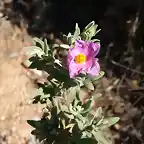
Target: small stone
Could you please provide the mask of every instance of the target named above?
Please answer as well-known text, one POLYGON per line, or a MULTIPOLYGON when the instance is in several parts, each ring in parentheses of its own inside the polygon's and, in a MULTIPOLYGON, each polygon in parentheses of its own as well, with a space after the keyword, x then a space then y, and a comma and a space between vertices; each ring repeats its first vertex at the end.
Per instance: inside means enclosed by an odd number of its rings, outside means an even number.
POLYGON ((3 16, 3 13, 0 12, 0 18, 4 17, 3 16))
POLYGON ((116 124, 113 126, 117 129, 115 130, 118 130, 122 127, 118 124, 116 124))
POLYGON ((16 127, 12 127, 12 132, 15 132, 16 131, 16 127))
POLYGON ((0 120, 2 120, 2 121, 6 119, 6 117, 5 116, 1 116, 0 120))

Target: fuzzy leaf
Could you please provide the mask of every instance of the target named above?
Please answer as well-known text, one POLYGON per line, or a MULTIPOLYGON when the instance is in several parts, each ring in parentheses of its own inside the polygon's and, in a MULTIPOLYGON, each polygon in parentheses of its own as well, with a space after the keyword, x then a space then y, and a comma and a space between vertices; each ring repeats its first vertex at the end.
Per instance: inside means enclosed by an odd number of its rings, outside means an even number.
POLYGON ((64 114, 67 118, 72 119, 74 119, 74 116, 71 114, 65 112, 64 114))
POLYGON ((47 39, 44 39, 44 51, 47 56, 49 51, 50 50, 49 46, 47 42, 47 39))
POLYGON ((68 114, 69 110, 68 107, 65 105, 61 105, 61 109, 63 112, 67 112, 68 114))
POLYGON ((97 125, 100 130, 104 130, 115 124, 115 123, 119 121, 119 118, 117 117, 113 117, 109 118, 105 118, 100 120, 97 124, 97 125))
POLYGON ((25 60, 22 64, 26 67, 28 68, 32 63, 30 60, 25 60))
POLYGON ((102 30, 100 29, 96 31, 96 34, 100 32, 102 30))
POLYGON ((72 133, 73 128, 75 125, 75 123, 72 123, 68 125, 64 128, 67 129, 69 129, 69 132, 72 133))
POLYGON ((93 134, 98 143, 99 144, 113 144, 112 140, 109 139, 106 134, 101 131, 92 131, 93 134))
POLYGON ((84 31, 86 31, 90 29, 91 27, 95 25, 95 22, 93 21, 89 23, 84 29, 84 31))
POLYGON ((86 42, 89 38, 88 34, 84 33, 81 33, 81 38, 82 40, 86 40, 86 42))
POLYGON ((42 94, 44 95, 41 95, 40 100, 41 102, 41 100, 46 99, 50 97, 50 94, 45 94, 47 95, 42 94))
POLYGON ((71 33, 68 33, 67 40, 69 45, 73 44, 74 40, 75 42, 74 38, 73 38, 71 33))
POLYGON ((38 43, 41 47, 43 51, 44 49, 44 42, 40 39, 36 37, 34 39, 33 37, 34 42, 37 42, 34 44, 38 43))
POLYGON ((75 87, 71 87, 65 92, 64 97, 65 95, 65 99, 68 105, 69 104, 76 98, 76 96, 77 92, 78 94, 79 88, 78 86, 73 86, 75 87))
POLYGON ((37 129, 42 128, 40 127, 44 124, 43 123, 40 119, 39 121, 31 120, 27 120, 28 124, 37 129))
POLYGON ((83 109, 84 107, 83 113, 88 112, 89 111, 91 107, 91 102, 93 101, 89 100, 87 102, 83 104, 83 109))
POLYGON ((97 25, 92 26, 88 31, 85 32, 88 34, 89 40, 92 40, 90 39, 96 35, 96 33, 97 25))
POLYGON ((77 121, 78 126, 80 130, 83 130, 84 129, 84 125, 83 125, 82 121, 77 121))
POLYGON ((79 29, 77 22, 75 28, 74 37, 75 39, 79 39, 80 31, 80 27, 79 29))
POLYGON ((93 39, 90 41, 95 42, 99 42, 101 41, 97 39, 93 39))
POLYGON ((60 48, 61 47, 65 49, 69 49, 71 47, 69 45, 65 44, 60 44, 60 48))
POLYGON ((96 101, 97 100, 103 95, 101 93, 97 93, 92 95, 92 100, 96 101))
POLYGON ((28 55, 32 57, 32 56, 37 55, 40 57, 43 55, 44 55, 44 51, 40 48, 36 46, 31 46, 29 47, 24 47, 28 50, 27 54, 28 52, 28 55))
POLYGON ((99 75, 94 77, 90 77, 91 80, 94 81, 95 81, 103 77, 105 73, 104 71, 100 71, 99 75))
POLYGON ((86 36, 85 37, 86 39, 84 40, 92 40, 90 39, 96 35, 96 30, 98 26, 97 24, 96 26, 94 21, 93 21, 87 25, 84 29, 82 33, 82 37, 86 36))
POLYGON ((81 87, 85 84, 84 83, 85 78, 80 77, 76 77, 75 79, 74 77, 75 82, 81 87))
POLYGON ((101 107, 97 108, 97 109, 95 113, 95 117, 102 117, 103 111, 101 107))
POLYGON ((84 84, 88 89, 93 90, 94 90, 94 87, 92 83, 89 79, 86 79, 84 82, 84 84))
POLYGON ((112 117, 108 118, 105 118, 102 123, 104 124, 108 124, 109 127, 113 125, 119 121, 121 119, 118 117, 112 117))

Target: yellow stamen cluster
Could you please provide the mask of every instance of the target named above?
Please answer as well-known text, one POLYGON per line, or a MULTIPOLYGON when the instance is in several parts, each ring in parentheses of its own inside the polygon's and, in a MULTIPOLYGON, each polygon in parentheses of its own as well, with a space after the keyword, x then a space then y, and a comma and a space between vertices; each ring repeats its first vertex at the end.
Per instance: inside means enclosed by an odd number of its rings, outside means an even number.
POLYGON ((86 62, 86 55, 85 55, 81 53, 79 54, 75 57, 75 62, 78 64, 82 64, 86 62))

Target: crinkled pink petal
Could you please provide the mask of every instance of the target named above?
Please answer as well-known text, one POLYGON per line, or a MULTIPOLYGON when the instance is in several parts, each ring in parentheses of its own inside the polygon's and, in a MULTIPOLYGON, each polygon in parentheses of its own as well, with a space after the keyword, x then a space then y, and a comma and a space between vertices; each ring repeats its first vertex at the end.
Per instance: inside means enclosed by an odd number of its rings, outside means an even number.
POLYGON ((90 68, 86 71, 89 75, 94 76, 100 75, 99 74, 100 70, 100 66, 97 60, 96 59, 92 67, 90 68))
POLYGON ((90 68, 91 66, 92 68, 93 63, 93 59, 89 58, 84 64, 80 64, 82 65, 82 68, 84 71, 90 68))
POLYGON ((70 54, 74 57, 80 53, 83 53, 86 47, 84 47, 84 41, 80 40, 77 40, 76 39, 74 48, 69 49, 69 54, 70 54))
POLYGON ((92 48, 88 48, 86 56, 87 56, 87 60, 92 59, 94 60, 95 58, 95 53, 93 49, 92 48))
POLYGON ((79 63, 79 65, 77 64, 73 61, 72 60, 69 64, 69 72, 70 78, 72 78, 81 73, 82 69, 82 67, 79 63))
POLYGON ((73 61, 72 60, 69 64, 69 68, 70 78, 72 78, 79 74, 83 71, 86 71, 90 68, 88 67, 92 67, 93 66, 93 62, 90 58, 90 60, 86 62, 83 64, 77 64, 73 61))
POLYGON ((77 39, 75 42, 75 47, 70 49, 69 50, 68 54, 69 54, 73 57, 74 57, 80 53, 82 53, 86 55, 89 53, 88 46, 89 45, 84 44, 87 42, 83 43, 85 42, 81 40, 78 41, 77 39))
POLYGON ((76 56, 81 53, 84 53, 84 49, 83 48, 79 48, 75 47, 70 49, 69 48, 68 55, 70 55, 74 58, 76 56))
POLYGON ((98 43, 88 42, 87 42, 80 40, 76 40, 75 45, 75 47, 70 49, 69 50, 69 54, 73 56, 74 57, 80 53, 82 53, 86 55, 86 56, 90 54, 91 55, 97 56, 95 55, 99 52, 100 46, 98 43))
POLYGON ((89 41, 77 40, 75 43, 75 47, 78 48, 80 48, 83 52, 85 55, 91 54, 91 53, 95 54, 95 57, 97 55, 100 49, 100 43, 96 42, 98 43, 94 43, 89 41))
POLYGON ((95 43, 91 42, 90 45, 91 49, 92 47, 95 52, 95 56, 99 53, 100 47, 100 43, 95 43))
POLYGON ((75 43, 75 47, 83 47, 87 45, 87 42, 82 40, 76 40, 75 43))
POLYGON ((71 54, 68 54, 67 59, 67 65, 71 64, 70 63, 74 58, 71 54))

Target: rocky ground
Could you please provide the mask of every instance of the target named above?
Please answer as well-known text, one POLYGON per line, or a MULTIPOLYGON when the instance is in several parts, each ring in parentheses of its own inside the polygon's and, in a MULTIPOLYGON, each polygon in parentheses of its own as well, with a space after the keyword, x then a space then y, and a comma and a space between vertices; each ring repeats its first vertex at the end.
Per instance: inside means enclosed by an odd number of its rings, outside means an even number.
POLYGON ((39 105, 33 105, 29 104, 30 99, 34 96, 34 94, 36 87, 33 81, 27 77, 26 72, 26 71, 21 65, 21 61, 22 63, 23 56, 20 52, 27 42, 26 40, 29 36, 23 31, 17 28, 12 26, 9 22, 1 18, 0 23, 0 52, 1 50, 0 57, 0 144, 25 144, 28 139, 29 138, 30 138, 31 127, 26 123, 26 120, 35 118, 36 117, 40 117, 41 111, 41 109, 39 105))

